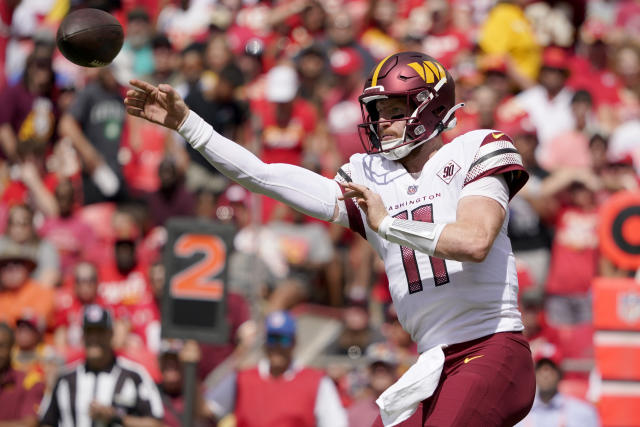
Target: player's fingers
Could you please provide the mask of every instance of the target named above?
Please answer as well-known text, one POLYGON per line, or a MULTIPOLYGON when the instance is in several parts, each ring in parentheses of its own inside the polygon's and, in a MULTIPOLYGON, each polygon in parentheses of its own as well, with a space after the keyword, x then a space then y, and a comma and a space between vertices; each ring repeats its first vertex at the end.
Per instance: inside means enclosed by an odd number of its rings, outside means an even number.
POLYGON ((130 98, 125 98, 125 99, 124 103, 129 106, 140 108, 144 108, 145 102, 146 101, 138 99, 130 98))
POLYGON ((145 99, 148 95, 144 92, 140 90, 136 89, 131 89, 127 91, 126 96, 128 98, 145 99))
POLYGON ((155 88, 156 87, 144 81, 136 79, 133 79, 129 81, 130 84, 135 87, 140 89, 145 92, 148 93, 152 92, 155 88))
POLYGON ((179 96, 177 92, 176 92, 174 88, 167 84, 160 84, 158 87, 159 90, 167 95, 170 101, 174 101, 180 98, 179 97, 179 96))
POLYGON ((144 114, 142 109, 128 106, 125 109, 127 113, 133 116, 140 117, 144 118, 144 114))
POLYGON ((342 196, 339 197, 340 200, 342 200, 355 197, 361 197, 362 195, 363 194, 359 191, 355 190, 348 190, 344 192, 342 196))
POLYGON ((358 193, 363 195, 368 191, 369 191, 368 187, 364 186, 365 185, 358 184, 351 182, 347 183, 343 186, 349 190, 358 192, 358 193))

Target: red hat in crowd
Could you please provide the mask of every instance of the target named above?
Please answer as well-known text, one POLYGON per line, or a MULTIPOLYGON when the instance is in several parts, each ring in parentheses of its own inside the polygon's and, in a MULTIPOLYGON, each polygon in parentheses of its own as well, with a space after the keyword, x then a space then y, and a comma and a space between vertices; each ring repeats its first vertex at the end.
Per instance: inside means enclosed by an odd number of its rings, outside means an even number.
POLYGON ((488 54, 479 57, 478 62, 478 67, 485 72, 494 72, 506 74, 507 70, 507 64, 504 56, 500 55, 488 54))
POLYGON ((528 113, 512 102, 508 102, 498 107, 496 111, 496 128, 512 137, 522 136, 523 135, 536 135, 536 129, 528 113))
POLYGON ((546 47, 543 53, 542 62, 543 67, 555 68, 556 69, 569 70, 569 59, 568 55, 564 49, 557 47, 546 47))
POLYGON ((560 369, 563 358, 560 349, 556 345, 546 342, 536 347, 533 353, 533 359, 537 367, 544 362, 549 362, 553 364, 556 368, 560 369))
POLYGON ((330 57, 330 61, 331 67, 334 73, 340 76, 346 76, 362 69, 362 59, 358 51, 352 48, 342 48, 333 52, 330 57))
POLYGON ((46 323, 43 317, 38 314, 32 310, 25 309, 20 316, 16 321, 16 325, 18 326, 21 324, 27 325, 39 333, 43 333, 46 329, 46 323))

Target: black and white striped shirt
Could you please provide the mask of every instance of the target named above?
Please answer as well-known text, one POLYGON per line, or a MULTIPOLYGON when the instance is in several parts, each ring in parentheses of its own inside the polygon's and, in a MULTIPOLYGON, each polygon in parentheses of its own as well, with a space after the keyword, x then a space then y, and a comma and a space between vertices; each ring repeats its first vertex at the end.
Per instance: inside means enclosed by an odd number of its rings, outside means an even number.
POLYGON ((86 365, 82 363, 68 367, 58 379, 52 392, 45 396, 40 407, 40 414, 41 424, 57 427, 100 427, 97 423, 90 418, 89 411, 90 404, 94 401, 100 404, 115 407, 124 415, 143 417, 163 418, 163 404, 157 387, 147 372, 142 366, 123 358, 117 357, 111 369, 98 372, 87 371, 86 365))

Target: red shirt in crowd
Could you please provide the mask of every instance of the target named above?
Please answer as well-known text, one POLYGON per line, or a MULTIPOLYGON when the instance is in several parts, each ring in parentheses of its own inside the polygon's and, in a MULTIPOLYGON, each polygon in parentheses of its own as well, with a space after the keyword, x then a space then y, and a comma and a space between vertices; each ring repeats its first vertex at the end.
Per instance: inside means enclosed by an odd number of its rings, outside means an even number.
POLYGON ((252 112, 260 117, 263 131, 261 159, 266 163, 286 163, 300 166, 302 158, 304 138, 315 130, 317 120, 315 112, 311 104, 302 99, 293 100, 292 115, 287 124, 281 127, 276 121, 276 105, 265 100, 255 101, 252 107, 252 112))
POLYGON ((320 382, 324 375, 322 371, 310 368, 303 368, 299 371, 295 372, 292 378, 285 374, 275 379, 269 375, 263 376, 257 367, 237 373, 237 384, 235 414, 237 422, 237 427, 251 427, 255 426, 272 427, 312 427, 316 425, 314 410, 320 382))
MULTIPOLYGON (((305 138, 315 130, 317 120, 315 110, 310 103, 302 99, 294 99, 292 109, 292 116, 286 125, 282 126, 277 123, 276 114, 276 104, 261 99, 253 102, 251 111, 260 117, 262 128, 262 150, 259 157, 266 163, 284 163, 296 165, 301 165, 303 156, 305 138)), ((272 213, 279 202, 264 195, 261 199, 263 222, 267 222, 271 219, 272 213)))
POLYGON ((42 377, 38 372, 34 371, 26 373, 10 368, 8 370, 0 374, 0 421, 17 421, 29 416, 37 417, 37 412, 44 393, 44 384, 42 381, 42 377))
POLYGON ((546 289, 549 294, 566 296, 573 295, 579 295, 587 293, 591 287, 591 282, 597 272, 599 255, 598 248, 598 238, 597 229, 599 216, 597 210, 586 211, 575 208, 567 208, 560 212, 556 227, 556 232, 552 247, 551 263, 547 280, 546 289))
POLYGON ((98 294, 105 304, 113 308, 117 315, 119 308, 123 306, 134 306, 153 302, 153 292, 147 276, 148 272, 147 266, 139 264, 130 272, 126 274, 121 273, 117 268, 114 262, 106 262, 100 265, 99 272, 99 279, 98 294))
MULTIPOLYGON (((12 205, 17 204, 25 204, 29 202, 29 191, 27 186, 20 180, 13 180, 9 182, 2 195, 1 202, 4 204, 12 205)), ((54 173, 48 173, 43 178, 43 185, 53 194, 58 184, 58 176, 54 173)))
POLYGON ((40 235, 45 238, 53 244, 59 253, 62 272, 62 277, 67 277, 71 274, 75 265, 82 259, 98 262, 100 260, 94 257, 94 249, 97 244, 97 240, 92 228, 77 215, 73 215, 67 218, 47 218, 39 231, 40 235))
POLYGON ((457 30, 450 26, 444 32, 428 34, 424 39, 422 44, 424 52, 435 58, 447 69, 451 69, 455 65, 457 56, 466 51, 470 51, 472 45, 467 34, 457 30))
MULTIPOLYGON (((78 348, 82 346, 82 341, 83 329, 82 329, 84 305, 75 295, 73 291, 68 285, 56 291, 55 300, 55 309, 53 323, 54 330, 65 326, 67 335, 67 345, 74 348, 78 348)), ((92 303, 100 305, 105 305, 99 296, 92 303)))

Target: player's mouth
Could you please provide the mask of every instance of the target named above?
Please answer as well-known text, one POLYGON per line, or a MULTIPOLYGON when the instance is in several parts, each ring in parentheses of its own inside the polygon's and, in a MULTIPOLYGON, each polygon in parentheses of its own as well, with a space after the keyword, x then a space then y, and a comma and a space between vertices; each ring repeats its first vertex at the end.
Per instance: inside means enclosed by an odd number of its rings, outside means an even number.
POLYGON ((385 141, 394 140, 398 138, 398 136, 392 134, 388 134, 386 135, 382 135, 381 141, 385 141))

